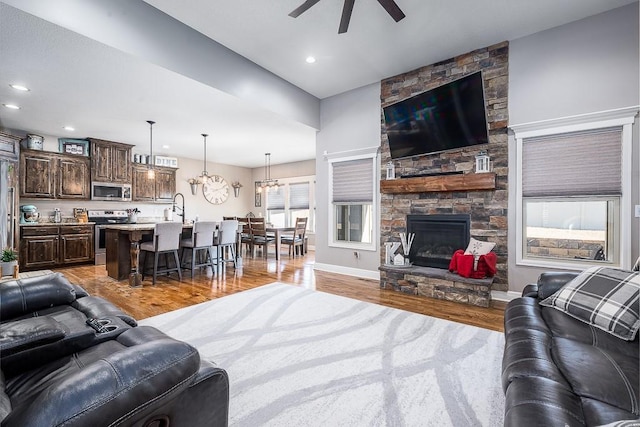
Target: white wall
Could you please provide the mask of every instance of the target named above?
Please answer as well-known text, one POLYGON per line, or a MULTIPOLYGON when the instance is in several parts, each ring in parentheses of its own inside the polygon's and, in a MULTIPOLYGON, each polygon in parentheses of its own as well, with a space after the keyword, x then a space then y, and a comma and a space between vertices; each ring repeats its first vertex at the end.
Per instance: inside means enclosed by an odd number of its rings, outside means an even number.
MULTIPOLYGON (((380 264, 379 251, 359 251, 360 257, 356 259, 352 249, 328 247, 328 164, 323 155, 325 151, 330 154, 363 148, 380 146, 380 128, 381 118, 380 95, 380 84, 376 83, 321 100, 321 130, 318 134, 316 148, 316 191, 317 213, 316 265, 321 269, 371 277, 378 277, 378 268, 380 264)), ((379 212, 375 224, 374 242, 379 242, 379 212)), ((375 202, 379 209, 379 198, 375 202)), ((380 177, 378 172, 375 177, 380 177)))
MULTIPOLYGON (((630 5, 516 40, 510 41, 509 114, 510 125, 596 112, 636 105, 640 104, 640 90, 638 2, 630 5)), ((515 185, 509 185, 509 290, 519 292, 528 283, 534 282, 544 269, 515 265, 515 234, 516 226, 515 185)), ((638 121, 634 128, 634 155, 633 204, 638 204, 638 166, 640 155, 638 148, 638 121)), ((640 250, 638 246, 638 219, 634 218, 632 258, 637 258, 640 250)), ((509 165, 515 164, 514 141, 511 135, 509 165)), ((509 183, 515 183, 516 168, 509 167, 509 183)), ((630 211, 624 215, 633 215, 630 211)))

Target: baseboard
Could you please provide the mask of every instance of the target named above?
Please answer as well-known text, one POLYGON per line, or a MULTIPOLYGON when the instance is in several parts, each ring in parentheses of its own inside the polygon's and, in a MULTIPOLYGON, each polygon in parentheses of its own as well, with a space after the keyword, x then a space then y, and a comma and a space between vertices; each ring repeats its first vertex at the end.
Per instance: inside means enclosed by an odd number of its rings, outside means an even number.
POLYGON ((315 263, 313 268, 316 270, 340 274, 374 280, 380 280, 380 275, 379 271, 373 271, 341 266, 329 264, 315 263))
POLYGON ((521 292, 511 291, 498 291, 494 290, 492 291, 491 292, 491 299, 495 301, 501 301, 508 302, 521 296, 522 296, 521 292))

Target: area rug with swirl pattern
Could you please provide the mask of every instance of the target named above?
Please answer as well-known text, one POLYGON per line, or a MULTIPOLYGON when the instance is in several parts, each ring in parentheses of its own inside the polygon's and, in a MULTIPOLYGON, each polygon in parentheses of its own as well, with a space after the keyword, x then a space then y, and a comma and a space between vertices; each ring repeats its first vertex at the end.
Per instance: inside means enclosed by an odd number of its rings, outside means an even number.
POLYGON ((227 370, 230 380, 230 406, 229 425, 234 426, 495 426, 503 424, 504 399, 500 384, 501 364, 504 341, 501 333, 281 283, 274 283, 143 320, 139 323, 154 326, 174 337, 188 342, 198 349, 202 357, 227 370))

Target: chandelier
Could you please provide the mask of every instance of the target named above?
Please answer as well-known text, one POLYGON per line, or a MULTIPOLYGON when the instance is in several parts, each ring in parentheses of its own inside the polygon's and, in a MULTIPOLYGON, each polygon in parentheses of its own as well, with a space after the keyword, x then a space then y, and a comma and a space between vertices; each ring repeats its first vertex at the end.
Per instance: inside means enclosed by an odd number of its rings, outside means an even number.
POLYGON ((277 191, 278 189, 278 179, 272 179, 271 176, 270 163, 270 159, 271 153, 265 153, 265 176, 264 180, 258 181, 258 192, 262 192, 262 189, 266 188, 267 192, 271 188, 277 191))

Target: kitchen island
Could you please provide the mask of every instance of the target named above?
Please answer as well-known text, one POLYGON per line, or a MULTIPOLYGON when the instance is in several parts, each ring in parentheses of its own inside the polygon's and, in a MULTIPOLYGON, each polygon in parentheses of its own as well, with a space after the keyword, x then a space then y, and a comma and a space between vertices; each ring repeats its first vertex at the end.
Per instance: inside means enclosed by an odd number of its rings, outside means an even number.
MULTIPOLYGON (((129 285, 133 287, 138 287, 142 286, 142 277, 140 273, 139 263, 140 243, 143 239, 147 239, 151 240, 155 227, 155 223, 142 223, 138 224, 119 224, 107 225, 105 230, 106 248, 106 266, 108 275, 117 280, 129 279, 129 285)), ((183 224, 183 236, 190 234, 193 224, 183 224)))

